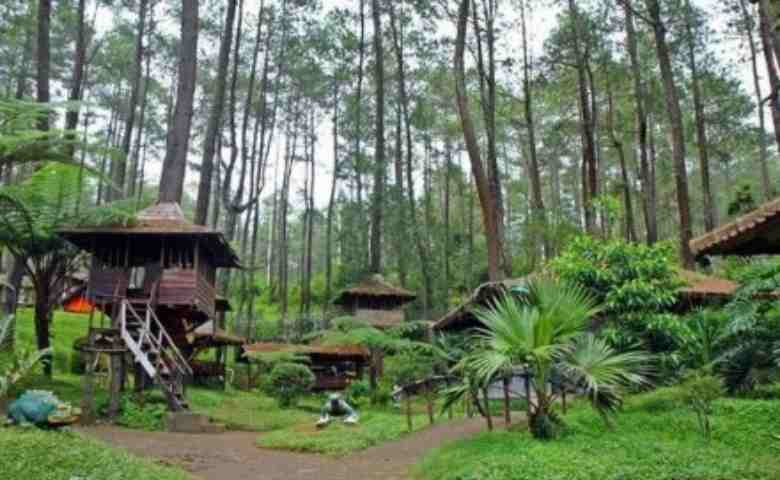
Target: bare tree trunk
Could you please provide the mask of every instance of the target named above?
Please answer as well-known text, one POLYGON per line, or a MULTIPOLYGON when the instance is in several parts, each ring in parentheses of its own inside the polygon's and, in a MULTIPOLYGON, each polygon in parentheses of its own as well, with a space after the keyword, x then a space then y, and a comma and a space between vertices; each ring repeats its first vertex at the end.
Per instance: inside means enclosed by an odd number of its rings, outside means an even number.
POLYGON ((385 101, 384 88, 384 52, 380 4, 379 0, 372 0, 372 14, 374 30, 373 44, 375 60, 375 85, 376 93, 375 138, 374 192, 372 202, 370 260, 370 272, 375 273, 381 273, 382 267, 382 224, 386 167, 385 162, 384 106, 385 101))
MULTIPOLYGON (((77 37, 72 71, 70 91, 68 97, 69 101, 74 102, 78 102, 82 99, 83 83, 86 59, 86 47, 87 41, 85 27, 85 9, 86 0, 79 0, 77 14, 77 37)), ((67 112, 65 126, 66 130, 73 131, 70 139, 75 141, 75 131, 78 127, 79 113, 80 107, 72 105, 67 112)), ((68 145, 69 157, 73 158, 75 154, 75 145, 68 145)))
POLYGON ((216 89, 207 124, 203 147, 203 155, 201 165, 199 185, 194 219, 196 224, 205 225, 208 214, 211 191, 216 139, 221 129, 225 98, 225 94, 235 18, 237 0, 228 0, 224 27, 219 52, 216 82, 216 89))
POLYGON ((529 148, 529 156, 528 160, 531 191, 531 204, 535 224, 533 228, 542 230, 542 238, 545 256, 549 257, 551 255, 546 228, 546 214, 543 199, 539 164, 537 155, 535 122, 533 108, 533 100, 531 86, 531 67, 529 59, 528 50, 526 9, 526 0, 520 0, 520 6, 522 35, 523 43, 523 72, 524 112, 529 148))
POLYGON ((411 228, 418 255, 424 289, 424 310, 427 315, 431 306, 433 294, 433 280, 430 269, 428 249, 428 245, 425 241, 416 217, 416 204, 413 179, 413 150, 409 104, 406 83, 406 66, 403 55, 403 38, 392 2, 387 5, 391 19, 390 23, 398 69, 398 84, 404 128, 404 132, 406 147, 406 182, 407 198, 409 203, 408 210, 410 219, 409 224, 411 228))
POLYGON ((337 79, 334 79, 333 96, 333 115, 332 119, 333 127, 332 131, 333 139, 333 171, 331 181, 331 185, 327 209, 326 228, 326 274, 325 297, 323 306, 323 310, 326 311, 332 298, 333 292, 333 250, 332 246, 333 226, 333 220, 335 209, 335 200, 338 181, 340 173, 339 151, 339 84, 337 79))
MULTIPOLYGON (((128 188, 128 192, 127 196, 131 198, 136 196, 136 191, 140 192, 142 189, 142 185, 137 185, 140 177, 140 183, 143 183, 145 165, 141 161, 142 140, 144 137, 146 114, 150 87, 151 77, 151 57, 152 55, 151 48, 144 52, 145 56, 144 69, 143 91, 140 102, 139 126, 135 141, 131 162, 131 176, 127 184, 128 188)), ((150 18, 150 25, 147 34, 147 44, 151 45, 152 34, 154 23, 152 18, 150 18)))
POLYGON ((693 24, 694 18, 690 0, 686 0, 685 6, 686 14, 686 24, 688 59, 689 67, 691 74, 691 83, 695 117, 697 146, 698 150, 702 185, 702 190, 704 217, 704 226, 706 231, 713 231, 717 224, 716 206, 711 189, 706 123, 699 79, 699 74, 695 51, 695 33, 693 24))
POLYGON ((633 212, 633 207, 631 197, 631 187, 627 168, 624 148, 621 140, 615 130, 615 118, 614 97, 610 80, 607 78, 608 100, 608 115, 607 120, 609 133, 613 146, 618 157, 621 173, 621 178, 623 194, 625 214, 625 226, 624 237, 626 241, 633 242, 637 240, 637 236, 635 226, 633 212))
MULTIPOLYGON (((359 0, 360 10, 360 29, 359 52, 359 60, 356 99, 355 148, 355 160, 354 165, 355 171, 357 203, 361 217, 364 211, 363 196, 363 162, 361 149, 362 133, 362 125, 361 120, 363 84, 364 78, 365 48, 365 0, 359 0)), ((361 228, 358 256, 360 260, 361 268, 366 259, 364 256, 367 251, 368 243, 368 229, 361 228)))
POLYGON ((647 139, 648 133, 647 114, 645 108, 645 90, 642 78, 634 20, 633 7, 630 0, 623 0, 625 15, 626 41, 629 55, 634 86, 634 92, 637 130, 636 139, 639 148, 642 197, 647 243, 652 244, 658 240, 657 226, 657 220, 655 212, 654 178, 651 178, 648 151, 647 139))
POLYGON ((743 15, 744 29, 747 42, 750 50, 751 68, 756 99, 756 107, 758 116, 759 132, 759 166, 761 173, 764 200, 768 200, 772 198, 774 194, 770 178, 768 167, 768 148, 766 138, 764 107, 761 84, 758 67, 757 52, 757 48, 753 34, 755 26, 754 19, 747 7, 747 0, 740 0, 740 7, 743 15))
POLYGON ((582 141, 583 169, 583 187, 582 198, 586 229, 591 234, 597 234, 596 217, 593 202, 598 191, 598 177, 596 161, 593 114, 589 100, 588 83, 586 68, 587 58, 580 41, 584 36, 582 29, 580 14, 573 0, 568 0, 568 8, 573 21, 574 30, 573 42, 576 61, 579 107, 581 122, 580 128, 582 141))
POLYGON ((493 281, 500 280, 504 275, 502 239, 500 235, 501 229, 500 207, 491 181, 486 173, 482 162, 480 150, 471 115, 466 87, 464 57, 469 15, 470 0, 461 0, 458 16, 454 61, 455 88, 459 114, 463 131, 466 148, 468 152, 480 202, 487 244, 488 264, 488 276, 493 281))
POLYGON ((198 12, 199 0, 182 0, 181 27, 181 33, 179 49, 180 59, 178 73, 176 105, 172 124, 169 129, 166 152, 160 181, 159 202, 181 202, 186 171, 193 107, 197 70, 197 48, 199 23, 198 12))
MULTIPOLYGON (((37 75, 36 79, 37 83, 37 102, 48 104, 50 101, 50 22, 52 4, 50 0, 39 0, 38 4, 37 43, 37 75)), ((41 117, 38 122, 38 129, 44 131, 49 130, 49 116, 48 114, 41 117)))
MULTIPOLYGON (((118 156, 114 173, 113 180, 115 186, 118 190, 110 198, 124 198, 127 189, 125 184, 126 176, 126 160, 129 156, 131 147, 133 130, 140 96, 144 52, 143 41, 146 24, 146 19, 148 0, 139 0, 137 29, 133 72, 126 124, 121 147, 122 155, 118 156)), ((131 172, 131 178, 135 178, 135 172, 131 172)))
POLYGON ((675 84, 670 52, 666 39, 667 30, 661 18, 659 0, 646 0, 648 12, 654 32, 656 49, 662 80, 667 113, 671 129, 672 153, 675 176, 676 192, 679 216, 679 242, 681 261, 685 268, 693 268, 694 260, 689 243, 692 236, 690 217, 690 209, 686 168, 685 161, 686 154, 682 115, 680 108, 677 88, 675 84))
POLYGON ((776 143, 780 150, 780 109, 776 108, 778 95, 778 91, 780 88, 780 78, 778 78, 777 64, 775 58, 774 47, 772 41, 773 36, 765 0, 759 0, 760 35, 769 79, 770 89, 770 93, 769 98, 773 101, 769 108, 772 115, 776 143))

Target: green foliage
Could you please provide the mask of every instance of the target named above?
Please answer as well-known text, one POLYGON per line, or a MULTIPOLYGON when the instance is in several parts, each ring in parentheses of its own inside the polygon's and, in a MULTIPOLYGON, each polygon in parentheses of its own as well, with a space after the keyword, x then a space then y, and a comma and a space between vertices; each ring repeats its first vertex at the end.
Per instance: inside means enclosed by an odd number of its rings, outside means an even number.
POLYGON ((566 428, 555 441, 540 443, 527 432, 495 431, 447 444, 428 453, 414 471, 415 477, 424 480, 653 480, 733 480, 737 479, 774 480, 780 470, 780 458, 777 454, 778 441, 774 439, 780 414, 780 402, 742 400, 721 398, 713 402, 712 420, 718 427, 712 431, 712 440, 704 447, 694 418, 689 409, 679 403, 680 390, 667 388, 628 398, 613 430, 606 428, 595 413, 581 404, 576 404, 566 417, 566 428))
POLYGON ((351 382, 344 392, 344 398, 347 403, 354 405, 360 405, 364 403, 366 399, 368 399, 371 393, 370 385, 365 380, 351 382))
MULTIPOLYGON (((11 352, 6 351, 0 352, 0 400, 7 398, 12 388, 26 377, 31 374, 33 367, 40 361, 50 355, 50 350, 30 350, 25 344, 17 347, 11 352)), ((5 318, 0 318, 0 346, 6 342, 6 338, 10 333, 13 320, 10 316, 5 318)))
POLYGON ((277 400, 280 407, 285 408, 294 407, 297 403, 298 399, 310 389, 315 384, 315 377, 309 368, 298 363, 283 362, 275 365, 271 370, 266 379, 263 387, 266 393, 277 400))
POLYGON ((676 291, 681 285, 675 266, 675 250, 670 243, 662 242, 649 246, 639 243, 628 243, 621 240, 604 241, 587 236, 580 236, 572 241, 559 256, 551 262, 550 269, 564 281, 580 285, 587 290, 599 304, 603 305, 606 315, 624 314, 628 312, 659 312, 673 305, 676 301, 676 291))
POLYGON ((713 413, 713 402, 724 395, 722 383, 719 379, 711 375, 694 374, 681 385, 681 400, 694 411, 697 417, 699 428, 702 434, 707 440, 711 439, 712 430, 711 423, 711 416, 713 413))
MULTIPOLYGON (((480 385, 487 385, 507 372, 521 366, 531 370, 534 379, 532 386, 536 400, 531 409, 532 430, 542 438, 549 438, 554 435, 556 420, 554 408, 557 393, 547 387, 556 376, 558 381, 583 388, 595 409, 608 421, 607 415, 616 411, 625 388, 645 384, 649 371, 650 357, 638 351, 617 352, 605 341, 585 332, 590 318, 598 309, 589 294, 580 286, 543 278, 530 283, 528 295, 520 302, 509 294, 499 298, 491 308, 476 309, 475 314, 484 326, 477 339, 482 348, 461 360, 460 368, 473 371, 480 385)), ((466 374, 464 383, 474 383, 466 374)))
POLYGON ((428 378, 434 374, 434 362, 432 357, 428 355, 423 355, 418 352, 412 351, 406 351, 385 358, 385 374, 388 379, 396 385, 403 386, 428 378))
POLYGON ((122 398, 120 406, 121 407, 120 414, 116 420, 116 424, 133 429, 151 431, 159 431, 164 429, 164 421, 167 409, 164 399, 160 397, 147 399, 142 403, 137 402, 132 397, 126 395, 122 398))
POLYGON ((72 431, 45 431, 37 429, 13 428, 0 428, 0 462, 3 478, 16 479, 55 480, 94 479, 129 480, 143 478, 159 480, 185 480, 192 478, 183 471, 172 467, 158 465, 148 460, 135 457, 126 451, 109 447, 80 433, 72 431))

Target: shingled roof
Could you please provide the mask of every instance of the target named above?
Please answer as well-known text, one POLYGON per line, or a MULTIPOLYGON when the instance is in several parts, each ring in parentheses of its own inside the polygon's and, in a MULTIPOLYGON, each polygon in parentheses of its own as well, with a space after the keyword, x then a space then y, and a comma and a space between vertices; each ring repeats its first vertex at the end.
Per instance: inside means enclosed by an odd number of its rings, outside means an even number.
POLYGON ((334 304, 348 304, 351 298, 360 297, 369 297, 395 299, 404 303, 412 301, 416 298, 416 294, 405 289, 388 284, 381 275, 373 275, 363 279, 363 280, 349 288, 342 290, 333 301, 334 304))
POLYGON ((691 240, 689 244, 694 256, 715 255, 747 255, 780 254, 780 198, 763 204, 754 210, 738 218, 731 222, 691 240))

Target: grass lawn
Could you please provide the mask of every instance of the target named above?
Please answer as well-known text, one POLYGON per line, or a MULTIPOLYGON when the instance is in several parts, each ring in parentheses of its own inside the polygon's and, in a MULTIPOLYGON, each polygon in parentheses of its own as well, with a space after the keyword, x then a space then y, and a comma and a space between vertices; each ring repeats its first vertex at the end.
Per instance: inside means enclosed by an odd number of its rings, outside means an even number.
MULTIPOLYGON (((257 443, 260 447, 320 453, 338 456, 370 447, 374 445, 399 438, 407 433, 406 416, 390 409, 384 410, 359 410, 360 420, 358 425, 348 426, 335 419, 327 428, 316 429, 317 416, 311 416, 304 422, 259 436, 257 443)), ((427 415, 418 413, 413 416, 413 430, 420 430, 428 425, 427 415)))
POLYGON ((416 478, 431 480, 737 480, 745 479, 767 480, 780 478, 780 423, 780 401, 722 399, 717 401, 713 418, 713 438, 708 444, 698 432, 695 414, 675 401, 675 389, 662 389, 658 391, 629 399, 623 412, 617 417, 614 431, 609 431, 597 415, 585 405, 579 404, 564 418, 568 427, 560 439, 545 442, 532 439, 527 432, 494 432, 446 445, 429 453, 415 470, 416 478))
POLYGON ((0 478, 8 479, 41 480, 126 480, 144 479, 165 480, 184 480, 192 478, 180 470, 162 466, 149 462, 85 437, 77 432, 55 431, 43 431, 33 428, 0 428, 0 478))

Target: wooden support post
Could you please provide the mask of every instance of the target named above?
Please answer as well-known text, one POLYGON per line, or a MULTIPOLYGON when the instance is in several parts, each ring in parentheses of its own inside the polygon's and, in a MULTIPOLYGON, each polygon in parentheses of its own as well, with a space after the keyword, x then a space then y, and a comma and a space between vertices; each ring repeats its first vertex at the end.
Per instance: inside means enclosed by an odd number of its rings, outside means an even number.
POLYGON ((564 416, 567 412, 567 408, 566 393, 565 386, 562 386, 562 409, 564 416))
POLYGON ((412 401, 411 396, 408 392, 404 392, 406 407, 407 427, 409 432, 412 432, 413 428, 412 417, 412 401))
POLYGON ((80 419, 80 423, 84 425, 90 425, 94 423, 95 419, 95 380, 94 376, 95 370, 95 361, 97 356, 94 352, 88 351, 84 353, 86 364, 85 373, 82 379, 83 395, 82 394, 81 407, 82 413, 80 419))
POLYGON ((425 383, 425 390, 426 404, 429 421, 430 425, 433 425, 435 423, 434 410, 431 387, 429 383, 425 383))
POLYGON ((504 408, 505 424, 508 429, 511 424, 511 411, 510 388, 510 377, 505 375, 502 379, 503 388, 504 404, 504 408))
POLYGON ((122 354, 112 353, 110 355, 110 399, 108 413, 108 417, 112 419, 119 415, 120 407, 121 385, 122 380, 121 373, 122 354))

